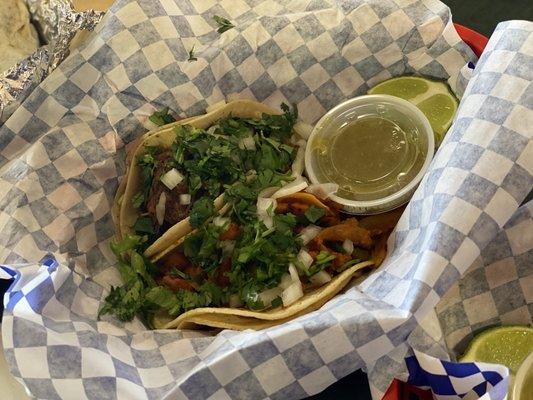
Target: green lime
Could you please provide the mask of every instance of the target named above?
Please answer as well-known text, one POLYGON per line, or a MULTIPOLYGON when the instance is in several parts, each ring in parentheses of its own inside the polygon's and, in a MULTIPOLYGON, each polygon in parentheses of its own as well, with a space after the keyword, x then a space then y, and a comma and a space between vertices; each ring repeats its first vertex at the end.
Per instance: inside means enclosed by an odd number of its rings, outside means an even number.
POLYGON ((469 362, 476 361, 500 364, 507 366, 511 374, 515 375, 520 365, 533 350, 533 328, 525 326, 501 326, 486 330, 474 337, 465 352, 459 360, 462 362, 469 362))
POLYGON ((446 83, 419 77, 411 76, 404 76, 387 80, 380 83, 369 90, 367 94, 386 94, 402 98, 417 106, 427 117, 432 127, 435 137, 435 141, 437 145, 441 142, 445 134, 451 125, 458 105, 458 101, 446 83))

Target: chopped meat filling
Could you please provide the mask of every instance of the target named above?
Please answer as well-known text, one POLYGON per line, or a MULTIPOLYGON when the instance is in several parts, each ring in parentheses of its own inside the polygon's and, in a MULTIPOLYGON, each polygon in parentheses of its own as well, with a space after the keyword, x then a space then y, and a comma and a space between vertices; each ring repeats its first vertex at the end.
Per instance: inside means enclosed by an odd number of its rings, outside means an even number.
POLYGON ((147 212, 157 226, 156 207, 159 201, 161 195, 164 191, 166 195, 164 221, 164 225, 172 226, 184 219, 189 215, 190 205, 185 205, 180 203, 180 194, 188 194, 188 188, 185 181, 180 182, 174 189, 170 190, 161 182, 160 177, 169 171, 168 162, 171 157, 170 152, 164 152, 155 156, 156 162, 153 178, 146 205, 147 212))

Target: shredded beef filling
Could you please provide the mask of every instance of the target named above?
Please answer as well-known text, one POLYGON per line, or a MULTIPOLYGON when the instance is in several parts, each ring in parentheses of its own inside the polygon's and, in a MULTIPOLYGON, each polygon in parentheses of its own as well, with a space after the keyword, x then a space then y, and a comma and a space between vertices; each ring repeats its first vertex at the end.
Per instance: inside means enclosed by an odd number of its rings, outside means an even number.
POLYGON ((156 161, 156 165, 146 207, 146 211, 156 225, 158 225, 156 215, 156 207, 163 192, 165 193, 166 197, 164 220, 163 226, 169 227, 179 222, 184 219, 189 215, 190 205, 185 205, 180 203, 180 194, 188 194, 188 189, 187 184, 184 180, 177 185, 174 189, 170 190, 160 181, 161 176, 170 170, 169 161, 171 157, 170 152, 164 152, 155 156, 156 161))

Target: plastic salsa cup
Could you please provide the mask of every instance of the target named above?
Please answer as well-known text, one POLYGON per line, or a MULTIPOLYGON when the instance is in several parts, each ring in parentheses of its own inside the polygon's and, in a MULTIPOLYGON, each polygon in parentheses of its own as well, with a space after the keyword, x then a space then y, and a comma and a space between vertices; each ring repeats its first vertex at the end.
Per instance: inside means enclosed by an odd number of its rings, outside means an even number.
MULTIPOLYGON (((330 182, 336 180, 326 178, 318 162, 317 146, 327 147, 331 157, 335 157, 334 148, 340 149, 341 145, 334 145, 336 138, 340 137, 340 132, 348 126, 355 124, 363 118, 373 117, 383 118, 400 128, 403 135, 415 135, 415 144, 420 152, 418 161, 403 181, 398 179, 399 184, 392 180, 386 191, 378 188, 373 194, 372 189, 365 186, 364 200, 344 198, 337 194, 330 196, 330 199, 341 205, 344 211, 353 214, 377 214, 394 209, 408 202, 427 170, 434 154, 434 136, 429 121, 421 111, 415 106, 403 99, 387 95, 364 95, 346 101, 333 108, 322 117, 314 128, 310 136, 305 156, 305 163, 307 174, 311 182, 317 184, 330 182)), ((362 147, 358 149, 353 149, 354 157, 361 157, 375 163, 377 155, 371 151, 365 152, 362 147)), ((359 143, 363 144, 368 140, 372 140, 372 134, 367 131, 364 138, 360 138, 359 143)), ((365 184, 354 178, 350 187, 355 189, 365 184)), ((360 134, 356 129, 347 134, 352 135, 360 134)), ((386 157, 388 152, 381 152, 380 157, 386 157)), ((344 171, 344 180, 348 179, 344 171)), ((389 167, 395 165, 389 162, 389 167)))

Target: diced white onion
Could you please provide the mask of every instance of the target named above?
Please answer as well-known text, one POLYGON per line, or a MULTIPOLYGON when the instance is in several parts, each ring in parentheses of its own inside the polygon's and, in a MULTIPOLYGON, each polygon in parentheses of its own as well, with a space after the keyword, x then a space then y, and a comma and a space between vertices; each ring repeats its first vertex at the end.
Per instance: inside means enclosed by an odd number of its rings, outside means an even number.
POLYGON ((314 261, 312 257, 306 250, 302 249, 301 249, 297 256, 297 258, 301 263, 304 269, 307 271, 314 261))
POLYGON ((180 194, 179 197, 179 201, 181 205, 189 205, 191 202, 191 195, 189 194, 180 194))
POLYGON ((300 233, 300 237, 304 245, 308 244, 308 243, 318 235, 322 229, 322 228, 319 227, 315 225, 309 225, 304 228, 300 233))
POLYGON ((294 282, 287 288, 283 291, 281 296, 283 304, 286 307, 294 303, 302 297, 303 297, 303 290, 301 282, 297 281, 299 282, 294 282))
POLYGON ((308 182, 304 177, 300 176, 293 181, 276 191, 271 197, 274 198, 278 198, 290 195, 298 192, 304 190, 308 186, 308 182))
POLYGON ((323 270, 315 274, 310 277, 309 279, 313 284, 318 285, 323 285, 328 282, 332 279, 330 274, 323 270))
POLYGON ((227 104, 225 100, 222 100, 218 102, 211 105, 206 108, 206 113, 209 113, 222 107, 227 104))
POLYGON ((251 136, 247 136, 249 137, 241 138, 238 143, 238 147, 243 150, 255 151, 256 149, 255 141, 253 137, 251 136))
POLYGON ((269 307, 274 299, 278 297, 282 294, 282 289, 279 287, 273 287, 275 288, 267 289, 257 295, 265 307, 269 307))
POLYGON ((310 136, 313 129, 313 126, 310 125, 306 123, 299 121, 294 126, 293 130, 302 138, 307 140, 310 136))
POLYGON ((163 225, 165 213, 166 205, 166 196, 165 192, 162 192, 156 205, 155 212, 156 210, 156 218, 159 226, 163 225))
POLYGON ((337 192, 339 188, 339 185, 334 183, 322 183, 320 184, 312 184, 307 187, 305 191, 312 194, 321 199, 326 199, 337 192))
POLYGON ((304 170, 304 168, 305 146, 300 146, 298 148, 296 156, 292 164, 291 168, 292 172, 292 176, 296 177, 301 176, 304 170))
POLYGON ((259 215, 267 215, 273 211, 276 207, 277 206, 277 202, 275 199, 271 198, 265 198, 259 197, 257 200, 257 211, 259 215))
POLYGON ((243 303, 238 294, 231 294, 229 298, 229 307, 232 308, 237 308, 242 306, 243 304, 243 303))
POLYGON ((173 190, 184 178, 184 177, 179 171, 174 168, 164 174, 160 179, 163 184, 170 190, 173 190))
POLYGON ((235 247, 236 242, 233 240, 225 240, 227 241, 222 241, 221 244, 222 251, 224 255, 230 255, 232 254, 235 247))
POLYGON ((279 187, 270 187, 264 189, 259 193, 258 197, 263 198, 268 198, 272 196, 278 189, 279 191, 279 187))
POLYGON ((278 286, 283 289, 285 289, 287 288, 294 282, 290 274, 286 273, 284 274, 283 274, 279 285, 278 286))
POLYGON ((273 217, 267 215, 265 216, 260 217, 261 222, 262 221, 266 228, 270 230, 271 229, 274 227, 274 222, 273 217))
POLYGON ((291 277, 291 279, 295 282, 300 282, 299 276, 296 268, 294 264, 290 263, 289 266, 289 273, 291 277))
POLYGON ((352 241, 348 239, 345 239, 342 245, 344 251, 348 254, 352 254, 354 250, 354 245, 352 241))
POLYGON ((208 128, 206 132, 209 134, 213 135, 217 129, 218 129, 219 125, 212 125, 212 126, 208 128))
POLYGON ((213 219, 213 223, 215 226, 222 227, 229 223, 229 218, 218 216, 213 219))
POLYGON ((257 177, 257 171, 254 169, 250 169, 252 170, 247 171, 246 175, 245 175, 247 184, 248 183, 251 182, 257 177))
POLYGON ((277 204, 276 200, 271 198, 265 198, 259 197, 257 200, 257 213, 259 218, 268 229, 272 228, 274 226, 273 222, 272 211, 270 213, 269 210, 273 210, 276 208, 277 204))

